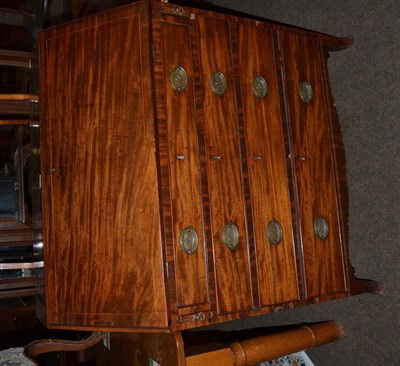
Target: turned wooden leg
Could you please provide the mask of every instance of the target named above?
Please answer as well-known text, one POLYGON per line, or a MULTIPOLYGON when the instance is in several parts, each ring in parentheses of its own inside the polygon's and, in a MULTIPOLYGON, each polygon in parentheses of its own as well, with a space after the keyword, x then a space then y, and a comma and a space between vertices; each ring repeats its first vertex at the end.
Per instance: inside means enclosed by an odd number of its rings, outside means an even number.
POLYGON ((190 356, 186 358, 186 366, 211 366, 215 365, 224 366, 250 366, 257 365, 263 362, 303 350, 313 348, 336 340, 344 336, 342 324, 333 321, 323 323, 304 326, 291 330, 269 335, 257 337, 242 341, 233 342, 226 347, 221 349, 190 356))

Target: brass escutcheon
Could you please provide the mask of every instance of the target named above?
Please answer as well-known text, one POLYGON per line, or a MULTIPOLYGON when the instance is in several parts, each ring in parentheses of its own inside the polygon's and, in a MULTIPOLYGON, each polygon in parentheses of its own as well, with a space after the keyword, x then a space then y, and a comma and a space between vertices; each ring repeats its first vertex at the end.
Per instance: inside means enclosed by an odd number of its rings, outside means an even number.
POLYGON ((183 92, 186 88, 188 84, 188 79, 187 74, 184 68, 180 66, 178 66, 172 70, 170 74, 170 82, 174 90, 178 91, 179 92, 183 92))
POLYGON ((232 250, 236 249, 239 243, 239 231, 237 225, 233 223, 229 223, 224 226, 222 233, 222 238, 224 245, 228 248, 232 250))
POLYGON ((210 85, 214 93, 220 96, 225 92, 227 87, 227 83, 224 74, 220 71, 216 71, 216 72, 212 74, 210 81, 210 85))
POLYGON ((267 237, 270 243, 274 245, 278 245, 282 240, 283 236, 283 232, 282 227, 278 221, 274 220, 273 220, 268 223, 267 230, 267 237))
POLYGON ((324 241, 325 240, 327 239, 329 232, 329 226, 327 221, 325 217, 321 216, 318 216, 314 221, 314 231, 316 235, 319 239, 324 241))
POLYGON ((306 104, 310 104, 313 99, 313 92, 311 84, 307 81, 302 81, 299 85, 299 93, 301 100, 306 104))
POLYGON ((192 321, 201 321, 205 320, 205 314, 203 312, 199 312, 199 313, 193 315, 192 319, 194 320, 192 321))
POLYGON ((185 12, 184 11, 183 7, 176 7, 175 9, 174 7, 174 11, 173 9, 174 13, 175 13, 179 15, 181 15, 185 12))
POLYGON ((179 240, 180 245, 183 252, 187 254, 191 254, 195 253, 198 247, 198 236, 196 230, 192 227, 190 226, 183 229, 180 235, 179 240))
POLYGON ((266 80, 261 76, 257 76, 254 80, 253 85, 253 91, 255 96, 259 99, 263 99, 267 96, 268 92, 268 85, 266 80))

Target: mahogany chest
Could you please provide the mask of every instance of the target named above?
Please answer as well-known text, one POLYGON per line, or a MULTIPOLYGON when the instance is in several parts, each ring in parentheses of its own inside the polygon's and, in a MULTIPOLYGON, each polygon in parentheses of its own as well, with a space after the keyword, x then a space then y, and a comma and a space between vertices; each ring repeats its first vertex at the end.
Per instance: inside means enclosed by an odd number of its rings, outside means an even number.
POLYGON ((327 61, 329 52, 348 47, 352 41, 251 17, 152 1, 138 2, 46 30, 40 36, 41 106, 41 140, 46 324, 55 328, 144 331, 182 330, 348 296, 371 289, 371 282, 356 281, 348 261, 348 201, 345 159, 340 127, 328 80, 327 61))

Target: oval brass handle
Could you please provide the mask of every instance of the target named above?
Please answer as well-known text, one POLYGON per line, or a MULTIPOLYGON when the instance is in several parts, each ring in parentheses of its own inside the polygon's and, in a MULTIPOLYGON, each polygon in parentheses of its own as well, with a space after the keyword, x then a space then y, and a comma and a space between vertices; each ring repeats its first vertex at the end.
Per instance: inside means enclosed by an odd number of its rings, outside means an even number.
POLYGON ((299 85, 299 93, 301 100, 306 104, 310 104, 313 99, 313 90, 311 84, 307 81, 301 81, 299 85))
POLYGON ((268 84, 266 80, 261 76, 258 76, 254 79, 253 84, 253 92, 255 96, 259 99, 263 99, 267 96, 268 92, 268 84))
POLYGON ((282 227, 279 222, 275 220, 272 220, 268 223, 267 228, 267 237, 270 243, 274 245, 277 245, 282 241, 283 237, 283 232, 282 227))
POLYGON ((195 253, 198 247, 198 236, 196 231, 193 227, 189 226, 189 227, 184 228, 181 232, 179 239, 180 246, 184 253, 188 254, 192 254, 195 253))
POLYGON ((186 88, 188 84, 188 79, 187 74, 184 68, 180 66, 176 66, 171 72, 170 75, 170 82, 174 90, 178 91, 179 92, 183 92, 186 88))
POLYGON ((237 225, 233 223, 229 223, 224 226, 222 233, 222 240, 225 246, 231 250, 235 250, 238 246, 240 237, 239 236, 239 231, 237 225))
POLYGON ((322 216, 318 216, 314 221, 314 231, 316 235, 319 239, 323 241, 327 239, 329 232, 329 226, 326 218, 322 216))
POLYGON ((225 92, 227 87, 227 83, 224 75, 221 71, 217 71, 212 74, 210 81, 210 85, 213 92, 219 96, 222 96, 224 92, 225 92))

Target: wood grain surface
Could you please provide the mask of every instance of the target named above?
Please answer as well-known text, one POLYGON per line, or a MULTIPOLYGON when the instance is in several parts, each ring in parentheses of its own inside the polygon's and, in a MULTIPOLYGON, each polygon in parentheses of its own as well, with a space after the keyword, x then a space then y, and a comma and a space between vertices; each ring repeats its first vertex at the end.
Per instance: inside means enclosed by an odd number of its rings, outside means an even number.
MULTIPOLYGON (((169 181, 170 201, 172 215, 175 278, 178 307, 202 304, 209 302, 206 244, 203 232, 203 214, 200 169, 200 163, 194 90, 194 82, 191 40, 192 26, 188 24, 178 24, 175 19, 175 23, 165 21, 161 22, 161 43, 163 59, 163 93, 165 93, 165 120, 167 131, 166 140, 160 143, 160 149, 167 149, 161 152, 168 155, 169 181), (192 227, 196 231, 198 238, 198 249, 192 254, 188 254, 183 251, 180 245, 180 234, 186 227, 192 227), (176 67, 183 67, 188 78, 188 85, 181 93, 171 86, 170 75, 176 67)), ((159 128, 162 128, 163 119, 160 115, 158 121, 159 128)))
POLYGON ((48 323, 50 327, 142 331, 181 330, 347 296, 347 186, 342 138, 330 91, 326 62, 328 50, 349 44, 333 37, 277 24, 154 1, 142 1, 44 31, 40 37, 42 170, 46 289, 48 323), (187 226, 196 229, 199 246, 193 254, 184 253, 180 245, 180 234, 187 226), (223 244, 222 232, 225 224, 235 224, 240 232, 237 249, 230 249, 223 244), (184 90, 178 91, 171 86, 170 73, 178 65, 185 70, 189 82, 184 90), (278 221, 283 228, 283 240, 273 246, 267 239, 267 225, 272 220, 278 221), (330 225, 327 240, 319 240, 314 233, 314 219, 324 216, 330 225), (218 71, 224 74, 228 88, 221 96, 212 91, 211 76, 218 71), (268 82, 268 93, 265 99, 258 99, 252 91, 255 76, 261 76, 268 82), (301 101, 298 88, 301 81, 309 81, 313 88, 313 101, 307 105, 301 101))
POLYGON ((205 141, 206 145, 208 182, 210 198, 211 222, 217 292, 217 314, 245 310, 252 307, 249 261, 246 233, 242 182, 241 175, 241 157, 239 147, 237 118, 229 23, 224 20, 205 17, 198 17, 198 27, 200 47, 201 73, 203 81, 204 99, 203 104, 205 119, 205 141), (238 227, 239 235, 239 244, 235 250, 227 249, 222 240, 222 232, 225 225, 233 222, 238 227), (226 78, 227 88, 224 94, 219 96, 213 92, 210 83, 211 76, 218 71, 222 72, 226 78))
POLYGON ((154 123, 152 106, 148 20, 145 5, 134 5, 41 33, 42 140, 42 166, 44 209, 44 231, 48 317, 49 325, 78 325, 102 328, 167 327, 165 289, 164 284, 155 152, 154 123))
POLYGON ((237 26, 241 88, 246 137, 247 155, 247 161, 250 178, 252 212, 257 258, 257 272, 261 305, 277 304, 298 299, 297 277, 289 193, 288 185, 286 159, 282 129, 282 118, 280 114, 280 103, 273 37, 273 32, 269 29, 247 25, 237 26), (277 245, 271 244, 267 238, 267 224, 274 219, 282 225, 283 234, 282 242, 277 245), (253 90, 254 79, 259 76, 263 77, 266 81, 268 86, 268 93, 264 99, 260 99, 255 96, 253 90))
POLYGON ((295 179, 301 236, 301 245, 306 276, 306 297, 315 297, 320 295, 337 293, 346 291, 342 247, 342 240, 339 228, 339 222, 337 201, 328 117, 325 103, 324 88, 321 77, 321 59, 319 51, 318 38, 285 31, 280 33, 287 97, 288 115, 293 147, 292 163, 295 167, 295 179), (326 240, 319 240, 314 232, 314 220, 320 216, 326 217, 329 227, 329 234, 326 240), (301 101, 299 94, 299 84, 304 81, 308 81, 311 85, 313 90, 313 100, 308 104, 301 101))

